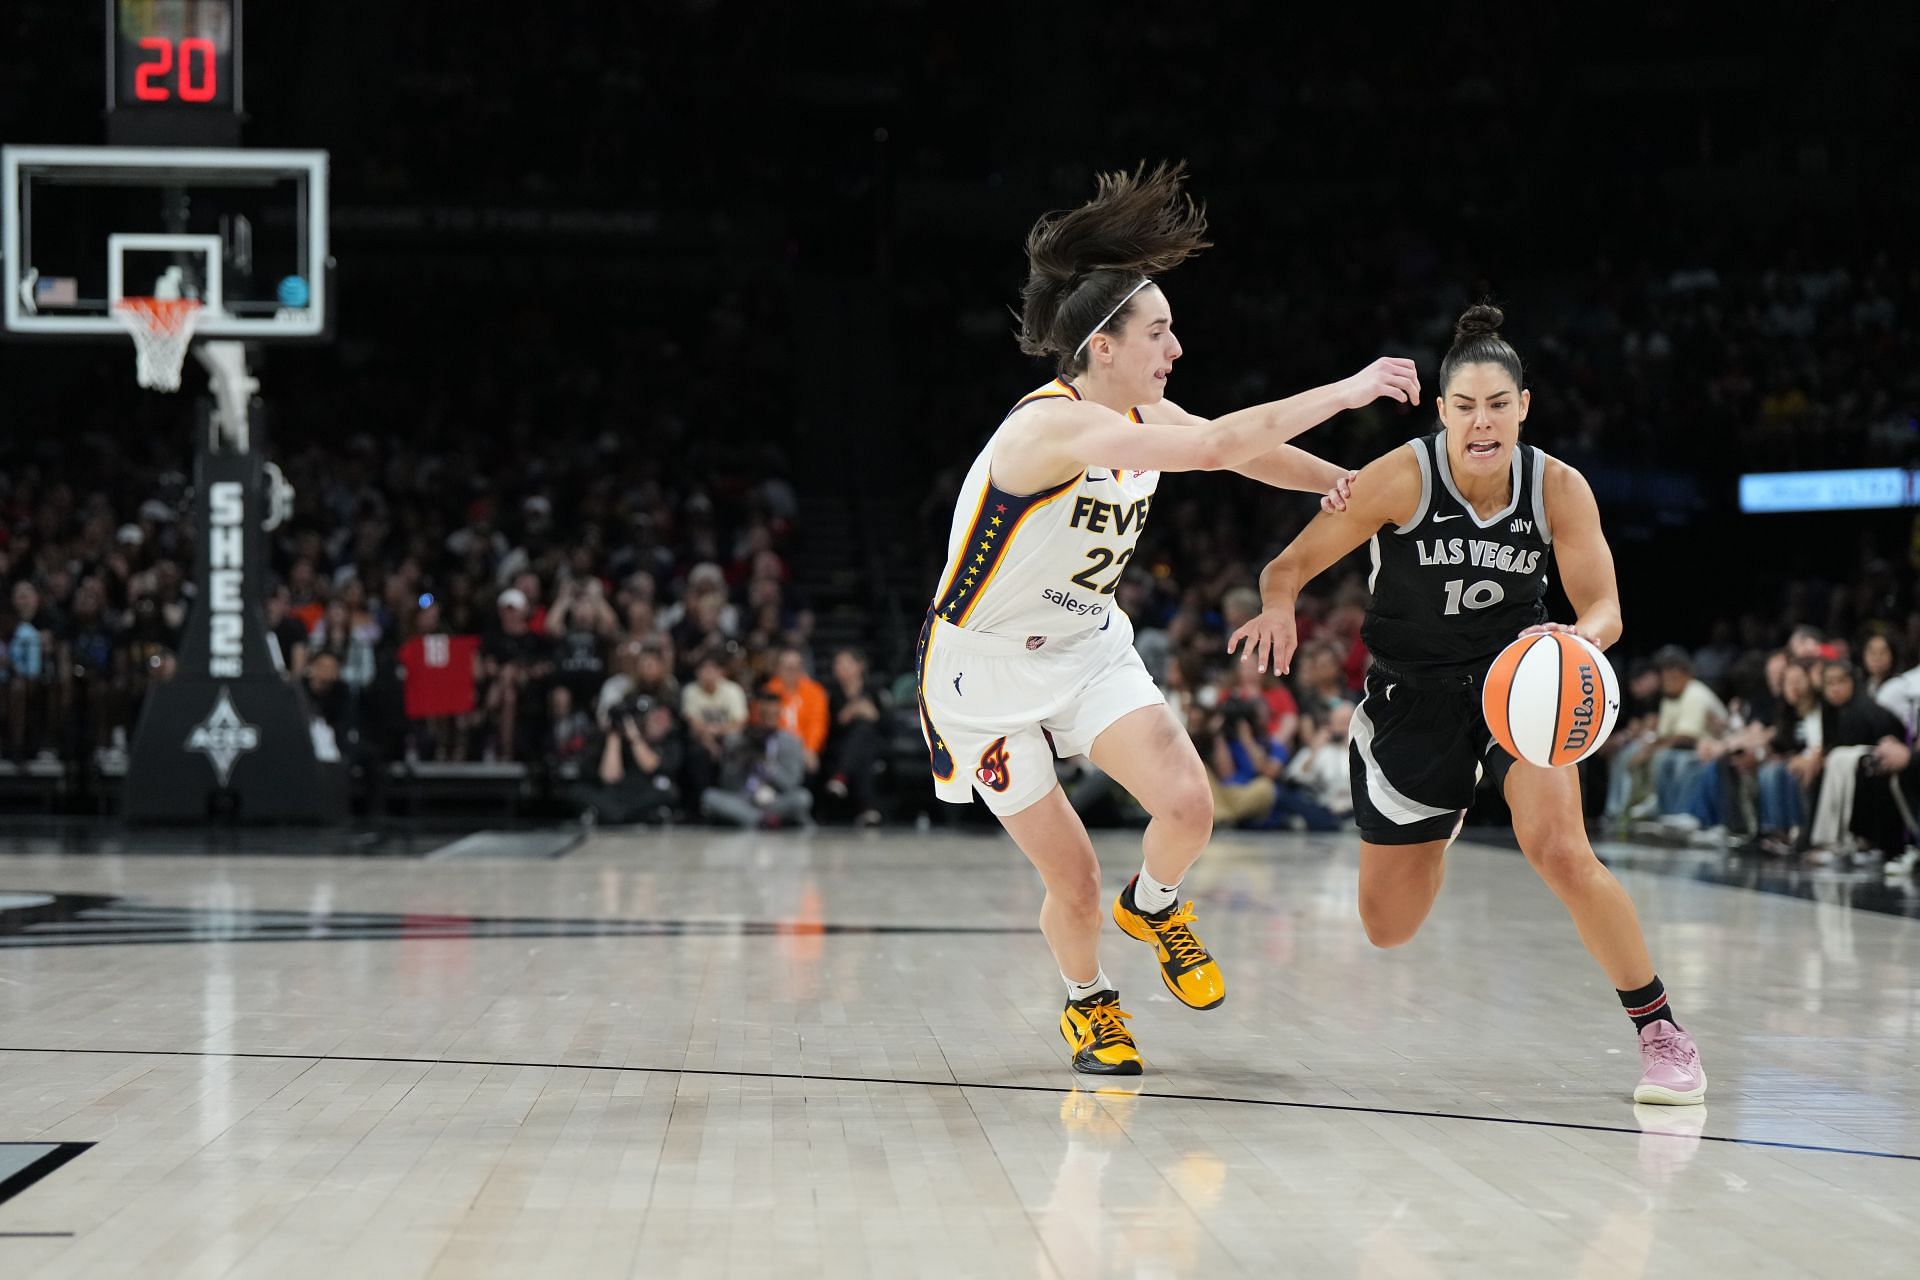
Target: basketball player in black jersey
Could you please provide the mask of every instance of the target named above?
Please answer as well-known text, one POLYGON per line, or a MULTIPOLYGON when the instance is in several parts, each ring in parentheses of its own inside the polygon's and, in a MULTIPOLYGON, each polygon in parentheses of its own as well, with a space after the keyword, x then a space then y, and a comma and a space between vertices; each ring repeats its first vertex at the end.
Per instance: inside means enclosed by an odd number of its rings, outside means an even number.
POLYGON ((1262 669, 1288 670, 1296 644, 1294 604, 1303 585, 1370 540, 1373 596, 1362 634, 1374 658, 1353 724, 1350 754, 1356 820, 1362 835, 1358 907, 1368 936, 1379 947, 1397 947, 1410 941, 1429 913, 1442 883, 1445 851, 1460 828, 1482 772, 1503 788, 1522 852, 1567 909, 1639 1031, 1644 1071, 1633 1097, 1641 1103, 1690 1104, 1704 1101, 1706 1080, 1694 1042, 1679 1026, 1652 964, 1633 904, 1586 840, 1577 771, 1518 762, 1491 739, 1480 706, 1480 685, 1500 650, 1519 635, 1570 631, 1606 649, 1622 628, 1613 564, 1591 488, 1576 470, 1518 441, 1530 402, 1518 353, 1499 334, 1502 312, 1478 305, 1462 315, 1439 375, 1441 430, 1374 460, 1354 482, 1346 511, 1320 514, 1260 576, 1264 611, 1234 634, 1228 648, 1262 669), (1577 620, 1571 625, 1548 622, 1544 601, 1549 557, 1555 559, 1577 620))

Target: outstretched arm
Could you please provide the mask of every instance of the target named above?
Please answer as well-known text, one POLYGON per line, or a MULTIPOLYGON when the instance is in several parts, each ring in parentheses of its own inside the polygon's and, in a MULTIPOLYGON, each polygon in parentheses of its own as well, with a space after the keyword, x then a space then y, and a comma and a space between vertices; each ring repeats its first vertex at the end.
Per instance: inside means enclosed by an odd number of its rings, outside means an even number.
POLYGON ((995 446, 992 468, 996 483, 1013 493, 1031 493, 1058 484, 1090 465, 1165 472, 1229 469, 1274 451, 1289 440, 1344 409, 1361 407, 1384 395, 1404 403, 1418 403, 1419 381, 1413 361, 1385 356, 1349 378, 1289 398, 1241 410, 1204 423, 1201 427, 1136 422, 1091 401, 1050 400, 1035 409, 1026 429, 1004 433, 995 446))
MULTIPOLYGON (((1350 474, 1345 468, 1317 457, 1293 445, 1283 444, 1268 452, 1234 465, 1228 469, 1276 488, 1325 494, 1350 474)), ((1149 422, 1200 428, 1211 426, 1212 421, 1184 409, 1170 400, 1164 399, 1145 414, 1149 422)))
POLYGON ((1322 512, 1264 569, 1260 577, 1263 612, 1236 631, 1227 644, 1230 654, 1245 644, 1242 661, 1256 661, 1260 670, 1288 671, 1297 642, 1294 611, 1300 588, 1365 542, 1386 524, 1401 524, 1412 518, 1419 503, 1421 477, 1418 464, 1410 450, 1401 447, 1369 464, 1354 482, 1346 511, 1322 512))
POLYGON ((1340 465, 1318 457, 1292 445, 1284 445, 1279 448, 1234 468, 1239 474, 1279 489, 1323 494, 1340 487, 1344 499, 1347 489, 1341 482, 1350 482, 1355 474, 1340 465))

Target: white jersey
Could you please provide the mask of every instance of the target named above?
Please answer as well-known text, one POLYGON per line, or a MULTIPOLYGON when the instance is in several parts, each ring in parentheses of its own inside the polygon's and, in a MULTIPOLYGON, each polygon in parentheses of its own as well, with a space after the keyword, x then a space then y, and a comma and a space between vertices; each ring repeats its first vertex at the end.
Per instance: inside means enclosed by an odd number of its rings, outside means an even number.
MULTIPOLYGON (((1091 466, 1065 483, 1032 495, 1014 496, 994 486, 989 470, 995 442, 1007 426, 1005 421, 973 463, 962 487, 950 529, 948 561, 933 606, 933 615, 968 631, 1001 636, 1060 636, 1101 626, 1117 608, 1113 595, 1145 525, 1160 474, 1091 466)), ((1019 401, 1008 415, 1037 400, 1082 397, 1070 383, 1057 379, 1019 401)), ((1141 422, 1137 407, 1127 416, 1141 422)))

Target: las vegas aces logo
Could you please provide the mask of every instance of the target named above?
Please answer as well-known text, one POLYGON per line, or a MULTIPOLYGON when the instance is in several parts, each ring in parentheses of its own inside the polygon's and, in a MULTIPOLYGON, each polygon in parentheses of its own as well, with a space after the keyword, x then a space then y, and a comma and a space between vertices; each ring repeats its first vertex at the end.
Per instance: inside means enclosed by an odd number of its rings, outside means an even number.
POLYGON ((1000 793, 1007 792, 1011 781, 1006 740, 1004 735, 989 745, 982 755, 975 775, 982 785, 1000 793))

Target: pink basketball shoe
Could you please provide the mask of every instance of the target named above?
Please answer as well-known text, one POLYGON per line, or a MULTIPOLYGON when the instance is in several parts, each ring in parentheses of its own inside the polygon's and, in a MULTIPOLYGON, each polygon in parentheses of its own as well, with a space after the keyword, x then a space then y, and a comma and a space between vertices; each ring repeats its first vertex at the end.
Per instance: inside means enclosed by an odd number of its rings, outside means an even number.
POLYGON ((1661 1019, 1650 1024, 1639 1032, 1644 1073, 1634 1091, 1634 1101, 1641 1104, 1694 1105, 1704 1101, 1708 1081, 1692 1036, 1670 1022, 1661 1019))

